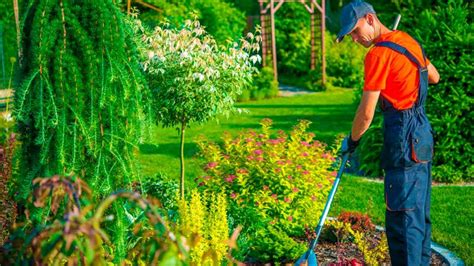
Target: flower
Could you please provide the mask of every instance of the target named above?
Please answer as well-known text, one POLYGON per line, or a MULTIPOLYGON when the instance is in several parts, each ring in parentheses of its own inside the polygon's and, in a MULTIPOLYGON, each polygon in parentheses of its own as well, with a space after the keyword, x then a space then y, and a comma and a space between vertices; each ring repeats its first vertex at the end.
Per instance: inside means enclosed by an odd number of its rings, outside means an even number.
POLYGON ((284 200, 286 203, 290 203, 291 201, 291 199, 287 197, 285 197, 284 200))
POLYGON ((306 170, 301 173, 304 175, 308 175, 310 172, 307 170, 306 170))
POLYGON ((271 197, 275 199, 276 201, 277 199, 277 194, 272 194, 271 197))
POLYGON ((304 157, 308 156, 308 153, 307 152, 304 152, 300 155, 304 157))
POLYGON ((217 162, 209 162, 206 167, 207 169, 211 169, 216 167, 218 164, 217 162))
POLYGON ((256 160, 259 161, 263 161, 263 157, 257 157, 256 160))
POLYGON ((291 221, 293 221, 293 217, 292 216, 288 216, 288 220, 291 221))
POLYGON ((229 175, 225 178, 225 182, 226 181, 230 183, 234 181, 233 180, 237 178, 235 175, 229 174, 231 175, 229 175))
POLYGON ((316 201, 317 199, 317 197, 313 195, 312 194, 311 199, 312 201, 316 201))
POLYGON ((254 152, 256 155, 260 155, 264 152, 261 150, 256 150, 254 152))
POLYGON ((264 185, 263 188, 264 191, 268 190, 270 188, 266 185, 264 185))
POLYGON ((290 180, 293 178, 291 177, 293 176, 289 175, 286 177, 290 180))
POLYGON ((336 177, 337 175, 337 171, 333 171, 332 173, 331 171, 331 176, 336 177))
POLYGON ((296 187, 295 187, 291 190, 296 193, 300 190, 296 187))
POLYGON ((235 192, 232 192, 230 195, 231 198, 234 199, 235 199, 237 195, 236 194, 235 192))

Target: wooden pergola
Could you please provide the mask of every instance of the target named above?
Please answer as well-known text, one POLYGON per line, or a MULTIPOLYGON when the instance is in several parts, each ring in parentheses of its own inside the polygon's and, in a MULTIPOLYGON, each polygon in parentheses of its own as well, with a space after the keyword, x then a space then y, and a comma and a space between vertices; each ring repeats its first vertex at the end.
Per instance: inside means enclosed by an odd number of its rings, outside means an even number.
POLYGON ((326 70, 324 37, 325 27, 325 0, 320 0, 320 4, 315 0, 258 0, 260 7, 260 16, 262 36, 262 57, 263 65, 265 66, 270 58, 273 66, 274 78, 278 81, 277 57, 275 35, 275 14, 282 5, 289 2, 301 3, 311 15, 311 66, 310 64, 311 69, 315 69, 316 61, 316 39, 320 37, 321 53, 320 52, 321 59, 322 85, 326 84, 326 70))

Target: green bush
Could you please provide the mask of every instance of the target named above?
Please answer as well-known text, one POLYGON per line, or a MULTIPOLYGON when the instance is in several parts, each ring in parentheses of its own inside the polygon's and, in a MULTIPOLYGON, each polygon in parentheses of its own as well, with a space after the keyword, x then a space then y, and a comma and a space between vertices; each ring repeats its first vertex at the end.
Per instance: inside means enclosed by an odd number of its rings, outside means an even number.
POLYGON ((238 101, 259 100, 266 98, 271 98, 277 96, 279 91, 278 86, 278 81, 274 79, 273 70, 271 66, 267 66, 260 69, 258 73, 253 74, 253 83, 249 86, 242 90, 242 94, 238 96, 238 101))
MULTIPOLYGON (((253 250, 274 250, 278 248, 274 242, 261 239, 255 235, 261 230, 269 230, 270 225, 278 232, 291 236, 303 237, 304 233, 304 225, 315 226, 324 206, 325 201, 335 175, 331 170, 334 160, 334 152, 328 149, 325 144, 313 139, 314 134, 306 132, 310 121, 300 121, 289 135, 280 130, 274 138, 270 130, 272 122, 265 118, 262 122, 262 129, 259 133, 251 130, 234 138, 229 134, 224 134, 222 146, 203 140, 198 142, 200 153, 207 163, 204 168, 205 176, 201 177, 200 186, 203 190, 212 192, 223 191, 229 196, 230 214, 234 224, 242 224, 243 228, 253 228, 242 233, 249 238, 247 245, 249 250, 240 249, 243 255, 255 254, 255 259, 264 262, 268 259, 261 253, 247 253, 253 250), (247 215, 253 218, 248 220, 247 215)), ((285 259, 295 259, 294 255, 287 254, 285 259)))
POLYGON ((439 181, 453 182, 462 180, 469 181, 474 179, 474 149, 472 144, 474 129, 474 117, 471 109, 474 104, 474 91, 471 78, 473 74, 474 59, 472 55, 472 45, 474 41, 474 25, 468 4, 461 0, 453 0, 446 3, 440 1, 439 5, 432 11, 426 10, 420 14, 418 26, 415 32, 415 37, 421 40, 428 56, 438 70, 441 78, 439 84, 430 87, 427 109, 429 118, 436 133, 435 137, 434 178, 439 181))

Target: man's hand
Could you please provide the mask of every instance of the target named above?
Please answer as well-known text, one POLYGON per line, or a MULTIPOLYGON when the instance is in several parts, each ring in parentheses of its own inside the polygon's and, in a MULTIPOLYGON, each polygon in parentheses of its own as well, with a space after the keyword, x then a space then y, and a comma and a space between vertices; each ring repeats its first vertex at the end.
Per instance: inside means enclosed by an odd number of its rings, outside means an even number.
POLYGON ((350 135, 344 139, 341 146, 341 151, 342 155, 344 155, 348 153, 351 154, 354 152, 357 147, 359 143, 359 141, 353 141, 351 135, 350 135))

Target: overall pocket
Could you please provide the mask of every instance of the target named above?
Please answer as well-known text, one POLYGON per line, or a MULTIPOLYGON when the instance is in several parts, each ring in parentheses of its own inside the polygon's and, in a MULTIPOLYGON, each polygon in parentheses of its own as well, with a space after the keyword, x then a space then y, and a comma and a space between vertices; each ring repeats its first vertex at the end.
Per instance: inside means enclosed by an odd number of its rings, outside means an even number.
POLYGON ((431 161, 433 156, 433 136, 431 127, 427 120, 419 123, 416 128, 412 131, 410 142, 411 140, 411 160, 417 163, 425 163, 431 161))

